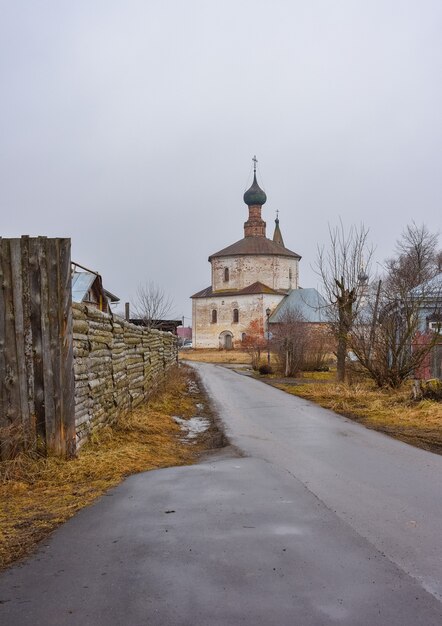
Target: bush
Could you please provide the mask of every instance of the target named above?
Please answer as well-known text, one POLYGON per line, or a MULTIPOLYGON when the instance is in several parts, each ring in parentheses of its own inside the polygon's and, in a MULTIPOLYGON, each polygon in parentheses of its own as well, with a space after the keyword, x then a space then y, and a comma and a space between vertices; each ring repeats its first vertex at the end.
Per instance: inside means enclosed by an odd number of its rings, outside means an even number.
POLYGON ((423 399, 427 399, 439 401, 442 401, 442 381, 438 379, 432 379, 422 382, 420 386, 421 396, 423 399))
POLYGON ((320 372, 326 372, 330 371, 329 365, 315 366, 312 365, 308 363, 303 367, 303 371, 320 372))
POLYGON ((259 372, 261 375, 265 375, 272 374, 273 372, 272 368, 270 365, 266 364, 262 364, 259 368, 259 372))

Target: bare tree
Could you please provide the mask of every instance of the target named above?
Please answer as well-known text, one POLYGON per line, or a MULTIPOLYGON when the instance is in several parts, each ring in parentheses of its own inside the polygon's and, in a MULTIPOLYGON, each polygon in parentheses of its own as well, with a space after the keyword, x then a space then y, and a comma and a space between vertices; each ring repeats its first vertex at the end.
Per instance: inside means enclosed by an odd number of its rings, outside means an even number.
POLYGON ((428 327, 427 318, 440 319, 441 301, 442 297, 440 288, 434 280, 409 290, 405 289, 401 297, 391 291, 391 286, 380 281, 376 293, 372 292, 363 311, 355 322, 351 332, 351 347, 359 362, 378 386, 398 387, 418 369, 427 355, 440 340, 437 327, 434 331, 428 327))
POLYGON ((152 281, 138 285, 135 301, 133 303, 133 307, 136 314, 143 322, 146 327, 151 328, 158 328, 161 321, 167 318, 171 313, 173 305, 173 299, 167 295, 161 287, 152 281))
POLYGON ((396 243, 396 255, 386 261, 386 275, 385 282, 389 289, 398 295, 402 295, 406 292, 430 279, 441 271, 442 259, 442 251, 438 250, 438 235, 430 232, 425 224, 418 226, 414 223, 407 225, 400 238, 396 243))
POLYGON ((305 357, 308 347, 308 330, 303 317, 297 309, 292 309, 286 311, 277 324, 274 323, 272 343, 272 349, 276 354, 280 370, 283 371, 286 377, 293 376, 303 368, 305 357))
POLYGON ((303 370, 306 371, 322 371, 328 368, 327 362, 331 353, 333 353, 335 346, 335 341, 328 327, 309 326, 307 330, 308 337, 306 353, 304 357, 303 370))
POLYGON ((242 343, 242 347, 250 354, 252 367, 255 371, 260 367, 261 355, 266 346, 266 340, 264 334, 264 327, 262 321, 258 319, 251 321, 245 332, 242 343))
POLYGON ((430 232, 425 225, 417 226, 413 221, 411 225, 407 225, 396 245, 396 255, 386 261, 386 273, 382 282, 380 280, 376 293, 372 291, 366 302, 365 310, 354 325, 351 338, 352 348, 362 366, 376 382, 380 386, 399 387, 409 376, 414 375, 435 344, 440 342, 439 334, 430 330, 427 318, 440 319, 441 305, 441 290, 439 281, 435 277, 441 269, 442 253, 438 249, 438 235, 430 232))
POLYGON ((326 298, 329 304, 330 324, 337 343, 337 379, 341 382, 345 381, 347 355, 349 344, 349 335, 359 310, 361 302, 367 287, 368 275, 373 249, 368 243, 368 230, 362 224, 359 228, 352 226, 347 233, 341 221, 338 227, 333 228, 329 227, 329 233, 330 241, 327 250, 323 247, 318 249, 317 266, 317 271, 323 282, 326 298))

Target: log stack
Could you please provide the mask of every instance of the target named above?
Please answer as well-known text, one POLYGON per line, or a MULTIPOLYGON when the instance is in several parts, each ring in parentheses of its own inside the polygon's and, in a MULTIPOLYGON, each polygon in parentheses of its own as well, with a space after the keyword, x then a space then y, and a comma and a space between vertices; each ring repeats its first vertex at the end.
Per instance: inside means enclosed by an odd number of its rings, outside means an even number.
POLYGON ((135 407, 145 400, 162 379, 167 369, 177 361, 177 339, 171 333, 148 329, 128 323, 122 319, 104 313, 91 306, 73 303, 73 340, 75 384, 75 412, 77 449, 85 442, 92 432, 104 424, 113 422, 118 415, 135 407))

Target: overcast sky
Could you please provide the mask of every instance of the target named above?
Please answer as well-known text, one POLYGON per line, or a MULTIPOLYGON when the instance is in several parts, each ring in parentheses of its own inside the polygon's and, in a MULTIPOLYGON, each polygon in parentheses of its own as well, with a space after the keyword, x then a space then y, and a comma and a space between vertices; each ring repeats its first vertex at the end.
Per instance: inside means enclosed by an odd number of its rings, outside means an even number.
POLYGON ((122 0, 0 0, 0 203, 2 236, 39 235, 72 237, 73 260, 101 272, 106 287, 124 301, 133 299, 138 283, 154 280, 175 298, 175 315, 190 317, 190 295, 210 284, 209 255, 241 238, 248 210, 241 197, 251 181, 251 157, 258 155, 259 181, 269 197, 262 214, 272 237, 276 209, 280 210, 280 223, 286 246, 302 255, 300 281, 302 286, 319 286, 312 269, 318 244, 327 242, 327 228, 341 217, 345 225, 365 223, 377 248, 375 256, 380 263, 390 254, 404 226, 414 220, 438 232, 441 227, 442 170, 442 8, 441 0, 122 0))

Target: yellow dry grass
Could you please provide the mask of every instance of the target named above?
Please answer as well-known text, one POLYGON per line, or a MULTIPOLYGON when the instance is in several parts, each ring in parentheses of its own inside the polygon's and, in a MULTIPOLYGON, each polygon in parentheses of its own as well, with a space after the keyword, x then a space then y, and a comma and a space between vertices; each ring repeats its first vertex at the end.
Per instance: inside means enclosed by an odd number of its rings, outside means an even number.
POLYGON ((209 349, 205 350, 201 349, 194 349, 190 350, 180 350, 179 357, 182 362, 186 360, 213 363, 247 364, 251 364, 251 355, 245 351, 237 350, 227 350, 209 349))
POLYGON ((298 385, 276 384, 278 388, 293 394, 313 401, 324 407, 351 418, 371 428, 384 432, 409 443, 435 452, 442 453, 442 403, 430 400, 414 401, 411 396, 411 389, 407 385, 398 390, 380 389, 368 381, 364 381, 353 385, 333 383, 311 383, 298 385))
POLYGON ((0 568, 27 554, 37 543, 55 528, 130 474, 152 469, 192 463, 202 448, 198 444, 190 446, 180 441, 180 428, 171 418, 172 414, 187 418, 196 414, 196 403, 202 401, 197 391, 189 390, 189 382, 195 375, 189 368, 181 367, 173 370, 154 398, 147 404, 122 417, 114 425, 102 428, 81 450, 77 458, 67 461, 54 458, 43 458, 35 459, 22 455, 13 461, 0 463, 0 568))
POLYGON ((301 378, 312 380, 332 381, 335 380, 336 373, 333 369, 328 371, 308 371, 302 372, 301 378))

